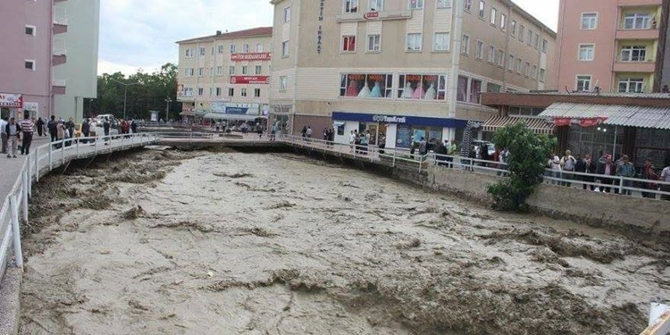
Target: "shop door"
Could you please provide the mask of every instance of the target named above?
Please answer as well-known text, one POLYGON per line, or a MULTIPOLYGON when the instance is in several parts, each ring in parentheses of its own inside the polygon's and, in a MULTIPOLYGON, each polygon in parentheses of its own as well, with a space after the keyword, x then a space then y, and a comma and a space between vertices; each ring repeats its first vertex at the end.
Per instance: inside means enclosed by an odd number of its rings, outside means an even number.
POLYGON ((370 141, 369 145, 377 145, 378 133, 378 124, 368 124, 368 130, 370 134, 370 141))

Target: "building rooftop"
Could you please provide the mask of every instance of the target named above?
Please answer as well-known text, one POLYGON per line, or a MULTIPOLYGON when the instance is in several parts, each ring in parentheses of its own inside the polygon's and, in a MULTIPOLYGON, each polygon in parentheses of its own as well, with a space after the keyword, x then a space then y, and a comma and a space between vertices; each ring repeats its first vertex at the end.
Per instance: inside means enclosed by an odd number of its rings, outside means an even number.
POLYGON ((235 39, 242 38, 261 37, 265 37, 272 36, 272 27, 258 27, 249 29, 231 32, 227 32, 223 33, 221 31, 217 31, 216 34, 212 35, 177 41, 177 44, 198 42, 205 41, 210 41, 213 39, 235 39))
POLYGON ((616 105, 659 107, 665 107, 670 106, 670 93, 602 93, 590 92, 568 93, 560 91, 539 91, 537 92, 488 93, 482 93, 482 104, 493 107, 498 106, 517 106, 540 107, 546 107, 558 102, 565 102, 589 104, 616 105))

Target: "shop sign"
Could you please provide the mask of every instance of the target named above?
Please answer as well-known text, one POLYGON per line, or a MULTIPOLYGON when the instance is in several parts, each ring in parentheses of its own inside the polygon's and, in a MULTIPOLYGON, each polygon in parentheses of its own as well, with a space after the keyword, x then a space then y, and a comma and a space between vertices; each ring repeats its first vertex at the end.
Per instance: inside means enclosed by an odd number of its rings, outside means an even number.
POLYGON ((580 126, 585 128, 598 126, 599 125, 607 119, 603 117, 601 118, 595 118, 581 119, 580 122, 580 126))
POLYGON ((372 19, 376 19, 379 18, 379 12, 375 11, 376 12, 369 12, 364 14, 364 19, 368 20, 372 19))
POLYGON ((317 32, 317 53, 321 55, 322 47, 322 32, 323 34, 321 22, 322 23, 324 19, 324 14, 325 0, 320 0, 318 22, 319 20, 319 24, 317 32))
POLYGON ((37 102, 24 102, 23 107, 24 110, 28 111, 37 112, 38 110, 38 106, 39 106, 37 102))
POLYGON ((571 118, 554 118, 553 120, 556 126, 560 127, 561 126, 569 126, 571 123, 571 118))
POLYGON ((23 106, 23 99, 21 94, 14 94, 0 93, 0 107, 11 108, 22 108, 23 106))
POLYGON ((270 77, 268 76, 231 76, 230 81, 231 84, 269 84, 270 82, 270 77))
POLYGON ((392 116, 380 115, 373 115, 371 119, 375 122, 384 123, 392 123, 403 124, 407 123, 407 118, 405 117, 392 116))
POLYGON ((226 107, 225 110, 226 114, 230 114, 241 115, 247 114, 247 111, 250 109, 247 107, 226 107))
POLYGON ((267 61, 271 60, 271 53, 269 52, 262 52, 258 53, 236 53, 231 55, 231 61, 267 61))

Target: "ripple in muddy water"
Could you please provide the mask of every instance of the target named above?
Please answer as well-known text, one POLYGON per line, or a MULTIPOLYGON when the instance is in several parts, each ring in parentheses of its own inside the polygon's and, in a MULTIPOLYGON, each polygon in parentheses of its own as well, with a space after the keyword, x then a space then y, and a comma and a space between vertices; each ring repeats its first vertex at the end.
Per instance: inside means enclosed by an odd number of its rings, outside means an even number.
POLYGON ((446 195, 426 192, 385 178, 292 155, 225 153, 146 152, 66 176, 50 176, 39 184, 31 204, 31 227, 25 227, 26 268, 22 290, 21 334, 478 334, 634 334, 644 329, 649 298, 668 295, 667 252, 643 247, 626 238, 598 229, 572 230, 580 226, 535 216, 521 216, 497 213, 446 195))

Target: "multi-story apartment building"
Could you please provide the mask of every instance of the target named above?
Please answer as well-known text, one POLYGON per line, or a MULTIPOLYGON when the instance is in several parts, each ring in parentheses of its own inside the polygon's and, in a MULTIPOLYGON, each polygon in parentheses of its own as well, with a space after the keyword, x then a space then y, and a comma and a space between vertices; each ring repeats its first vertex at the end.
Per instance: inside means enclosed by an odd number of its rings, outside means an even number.
POLYGON ((212 119, 245 120, 253 120, 268 110, 268 105, 272 31, 272 27, 261 27, 240 31, 223 33, 219 31, 214 35, 179 41, 179 50, 178 101, 182 102, 182 116, 205 116, 212 119))
POLYGON ((336 142, 347 142, 352 130, 372 132, 371 144, 377 144, 380 135, 385 135, 387 147, 409 147, 412 135, 418 141, 421 137, 440 140, 458 138, 469 120, 484 121, 496 114, 494 110, 480 104, 481 92, 540 90, 554 88, 554 69, 555 33, 509 0, 353 0, 335 1, 313 0, 272 0, 275 6, 270 111, 272 124, 279 124, 286 132, 297 133, 305 126, 311 126, 319 135, 324 128, 336 127, 336 142))
MULTIPOLYGON (((557 72, 559 76, 558 88, 570 91, 589 91, 612 92, 643 93, 659 92, 663 86, 669 84, 670 76, 664 71, 664 59, 670 58, 666 53, 668 27, 667 20, 670 2, 666 0, 601 0, 595 1, 561 0, 560 7, 558 41, 559 58, 557 64, 557 72)), ((666 72, 670 70, 666 64, 666 72)))
POLYGON ((3 116, 12 115, 20 115, 23 110, 30 112, 32 116, 46 117, 53 114, 65 118, 81 116, 81 108, 74 108, 76 98, 96 97, 97 79, 99 0, 48 0, 46 1, 25 1, 21 4, 3 5, 0 14, 0 26, 6 47, 0 48, 0 106, 3 116), (80 113, 75 115, 77 109, 80 113))

